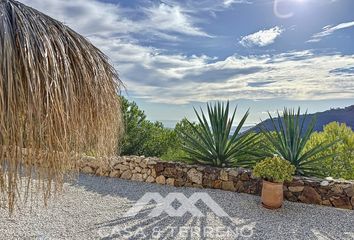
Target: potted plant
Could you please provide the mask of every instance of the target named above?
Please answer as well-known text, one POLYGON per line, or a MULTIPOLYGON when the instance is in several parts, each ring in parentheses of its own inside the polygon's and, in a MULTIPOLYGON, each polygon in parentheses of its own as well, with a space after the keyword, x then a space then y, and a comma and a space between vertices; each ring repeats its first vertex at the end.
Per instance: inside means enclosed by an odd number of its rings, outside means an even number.
POLYGON ((291 181, 295 172, 295 168, 290 162, 283 159, 277 156, 266 158, 266 159, 256 164, 253 173, 254 176, 262 178, 263 180, 262 192, 261 197, 262 205, 267 208, 272 209, 276 209, 281 207, 283 203, 283 185, 284 181, 291 181))

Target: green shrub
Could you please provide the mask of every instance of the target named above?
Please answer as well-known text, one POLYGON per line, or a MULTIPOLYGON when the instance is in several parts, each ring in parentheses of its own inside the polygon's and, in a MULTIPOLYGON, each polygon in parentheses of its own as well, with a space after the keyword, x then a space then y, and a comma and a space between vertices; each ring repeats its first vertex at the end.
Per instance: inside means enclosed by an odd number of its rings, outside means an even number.
POLYGON ((324 132, 313 133, 310 138, 306 145, 305 149, 310 149, 319 144, 323 142, 336 142, 335 144, 325 150, 315 155, 314 158, 318 158, 320 157, 324 158, 324 161, 318 163, 314 163, 317 167, 321 168, 325 176, 330 176, 335 178, 354 179, 354 133, 352 129, 344 124, 340 124, 336 122, 332 122, 324 127, 324 132))
POLYGON ((262 127, 262 132, 270 144, 265 145, 265 156, 269 156, 271 154, 275 154, 290 162, 290 163, 296 167, 296 175, 315 176, 324 176, 321 168, 320 162, 324 160, 327 156, 317 154, 324 151, 335 143, 330 142, 325 144, 321 142, 305 149, 305 147, 310 138, 310 137, 314 130, 316 120, 314 117, 305 128, 305 123, 307 116, 306 112, 300 119, 300 107, 296 113, 294 110, 289 110, 285 108, 282 118, 279 113, 277 121, 274 120, 270 113, 268 113, 274 129, 274 132, 270 131, 264 127, 262 127))
POLYGON ((240 166, 246 166, 254 163, 249 159, 247 158, 252 151, 257 135, 255 134, 240 134, 240 131, 249 114, 248 110, 243 116, 234 133, 230 136, 231 130, 235 115, 236 108, 233 113, 229 118, 229 102, 225 104, 218 102, 212 106, 207 103, 208 121, 202 109, 200 114, 194 109, 199 122, 198 128, 187 120, 188 124, 191 128, 191 132, 189 132, 182 130, 181 133, 183 141, 183 150, 189 155, 185 158, 194 163, 217 166, 219 167, 240 166))
POLYGON ((295 172, 295 168, 294 166, 290 164, 290 162, 283 159, 279 157, 275 156, 275 157, 266 158, 266 159, 256 164, 254 168, 253 173, 254 176, 262 178, 268 181, 278 183, 282 183, 285 181, 291 181, 295 172))
POLYGON ((120 155, 137 155, 154 156, 159 157, 166 153, 170 148, 175 148, 177 140, 176 134, 173 130, 164 128, 163 124, 160 122, 153 122, 146 120, 146 116, 144 111, 140 110, 135 102, 130 102, 122 96, 122 109, 125 131, 122 139, 120 143, 120 147, 119 152, 120 155))

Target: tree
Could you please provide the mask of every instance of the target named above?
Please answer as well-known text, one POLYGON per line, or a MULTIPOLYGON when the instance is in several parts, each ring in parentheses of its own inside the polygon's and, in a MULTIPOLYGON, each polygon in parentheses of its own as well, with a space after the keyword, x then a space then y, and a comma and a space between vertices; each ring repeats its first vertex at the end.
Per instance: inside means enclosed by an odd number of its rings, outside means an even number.
POLYGON ((121 155, 140 155, 143 144, 147 141, 149 133, 146 130, 146 116, 144 111, 140 110, 135 102, 129 102, 126 98, 122 97, 121 98, 122 113, 124 128, 124 135, 121 143, 119 147, 121 155))
POLYGON ((185 142, 183 139, 182 133, 187 133, 191 135, 193 135, 193 128, 195 128, 200 129, 200 125, 197 123, 188 121, 187 118, 183 118, 180 122, 177 123, 174 129, 174 133, 175 139, 174 137, 175 142, 172 144, 170 146, 165 154, 161 156, 162 161, 163 160, 176 161, 184 161, 188 163, 192 162, 187 160, 188 156, 189 156, 187 152, 183 150, 183 144, 184 146, 185 142))
POLYGON ((171 146, 175 145, 176 139, 176 135, 173 130, 164 128, 163 123, 156 121, 157 122, 152 122, 146 119, 145 113, 139 108, 135 102, 130 102, 122 96, 122 108, 125 132, 120 145, 120 155, 137 155, 154 156, 159 157, 166 153, 171 146))
POLYGON ((336 142, 334 145, 319 153, 314 157, 316 158, 321 157, 325 158, 323 162, 313 164, 316 165, 324 171, 325 176, 330 176, 335 178, 354 179, 354 133, 352 129, 348 127, 343 123, 341 124, 337 122, 332 122, 325 126, 323 132, 317 132, 312 134, 310 139, 306 146, 306 149, 309 149, 318 144, 322 142, 336 142))

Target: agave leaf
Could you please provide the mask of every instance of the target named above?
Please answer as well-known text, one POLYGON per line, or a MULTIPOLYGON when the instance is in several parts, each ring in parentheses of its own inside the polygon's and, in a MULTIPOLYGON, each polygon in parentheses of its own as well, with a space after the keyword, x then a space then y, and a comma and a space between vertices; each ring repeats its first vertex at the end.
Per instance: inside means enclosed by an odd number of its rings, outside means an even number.
POLYGON ((286 109, 285 107, 282 118, 278 112, 277 124, 269 112, 268 114, 275 132, 274 136, 266 127, 261 127, 261 131, 266 137, 272 146, 266 146, 266 154, 270 154, 270 151, 274 151, 283 158, 288 161, 296 167, 296 173, 302 175, 321 175, 321 169, 316 168, 314 163, 324 160, 321 158, 314 158, 315 155, 336 143, 334 142, 323 145, 322 144, 314 147, 306 152, 304 150, 305 146, 314 130, 314 128, 316 121, 316 117, 313 117, 305 130, 305 122, 307 118, 307 112, 302 116, 302 120, 300 120, 300 108, 296 111, 293 109, 286 109))
POLYGON ((248 116, 249 112, 248 110, 241 120, 231 138, 230 135, 236 112, 236 107, 231 116, 229 115, 230 109, 229 101, 225 103, 218 102, 214 104, 207 104, 207 109, 209 124, 206 116, 202 110, 202 108, 199 114, 195 109, 195 112, 199 122, 200 130, 193 126, 193 135, 184 134, 185 140, 185 144, 184 148, 189 154, 189 160, 194 160, 194 162, 217 166, 238 166, 238 161, 242 161, 244 165, 248 162, 249 164, 253 161, 246 161, 242 160, 249 155, 254 151, 248 149, 255 147, 256 136, 249 136, 246 134, 240 134, 241 129, 248 116))

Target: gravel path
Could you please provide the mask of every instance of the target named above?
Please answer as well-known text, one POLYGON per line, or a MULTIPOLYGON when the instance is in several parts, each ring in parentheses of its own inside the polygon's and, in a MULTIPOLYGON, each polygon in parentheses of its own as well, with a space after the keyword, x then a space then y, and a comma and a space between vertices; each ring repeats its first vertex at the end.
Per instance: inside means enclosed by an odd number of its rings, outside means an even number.
MULTIPOLYGON (((245 194, 240 194, 218 190, 187 188, 181 188, 107 178, 81 175, 75 184, 65 184, 65 194, 51 202, 47 209, 40 204, 25 209, 10 219, 6 210, 0 208, 0 239, 142 239, 282 239, 354 239, 354 211, 342 210, 325 207, 286 202, 284 208, 274 211, 268 210, 261 207, 259 197, 245 194), (187 198, 196 192, 206 193, 230 216, 218 217, 201 200, 195 204, 205 216, 197 218, 188 212, 181 217, 171 217, 164 213, 157 217, 147 217, 156 204, 152 201, 136 217, 127 217, 123 215, 147 192, 154 192, 159 193, 164 197, 173 192, 183 193, 187 198)), ((175 200, 171 205, 176 208, 182 205, 175 200)))

